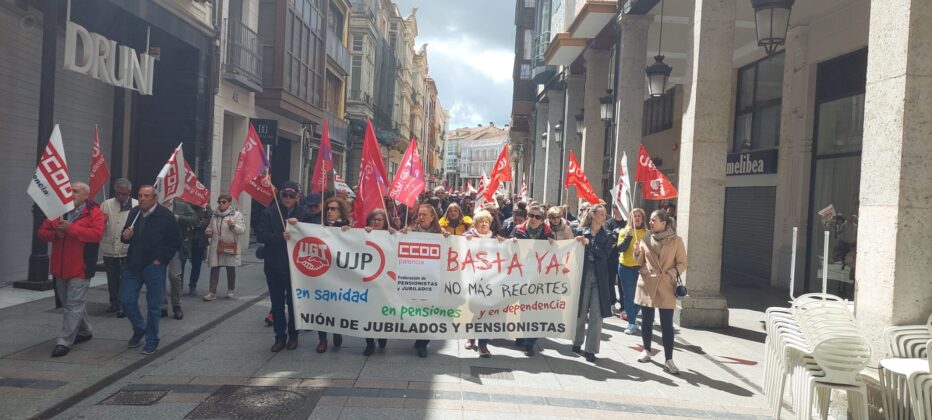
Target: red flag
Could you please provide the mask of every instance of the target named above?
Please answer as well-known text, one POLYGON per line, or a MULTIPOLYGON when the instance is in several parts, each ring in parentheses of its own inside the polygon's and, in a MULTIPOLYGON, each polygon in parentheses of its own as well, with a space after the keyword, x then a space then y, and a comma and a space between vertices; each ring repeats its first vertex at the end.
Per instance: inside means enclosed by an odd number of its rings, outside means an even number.
POLYGON ((184 190, 179 199, 196 206, 203 208, 207 206, 210 201, 210 191, 200 182, 189 164, 185 160, 186 176, 184 190))
POLYGON ((407 149, 400 163, 400 167, 390 188, 389 196, 397 201, 405 204, 406 206, 411 207, 416 203, 418 195, 425 189, 426 185, 421 161, 418 152, 416 138, 412 137, 407 149))
POLYGON ((99 143, 99 128, 95 125, 94 140, 92 151, 89 181, 89 198, 94 198, 97 194, 106 183, 106 181, 110 176, 109 170, 101 151, 99 143))
POLYGON ((357 197, 354 201, 354 218, 356 227, 364 227, 367 214, 371 211, 378 208, 384 208, 384 195, 388 191, 387 178, 387 172, 385 168, 380 148, 370 120, 368 120, 360 162, 357 197))
POLYGON ((572 150, 569 150, 569 164, 567 168, 566 178, 563 187, 568 188, 572 185, 576 187, 578 196, 583 199, 593 204, 597 204, 601 201, 594 191, 585 173, 579 164, 572 150))
POLYGON ((261 203, 263 206, 268 207, 273 201, 275 192, 268 174, 260 174, 243 185, 242 190, 251 196, 255 200, 261 203))
POLYGON ((230 194, 238 203, 241 192, 245 191, 266 206, 272 201, 272 188, 260 188, 261 181, 255 181, 269 168, 269 162, 264 149, 252 124, 250 124, 248 133, 238 157, 236 168, 230 186, 230 194), (254 188, 246 188, 250 184, 254 188))
POLYGON ((643 145, 640 145, 638 164, 636 175, 636 181, 641 184, 642 190, 642 198, 649 200, 665 200, 679 197, 676 189, 664 174, 657 169, 643 145))
POLYGON ((489 186, 486 190, 485 195, 487 200, 491 200, 493 193, 498 190, 500 182, 507 181, 511 181, 512 179, 508 144, 506 143, 503 147, 493 168, 490 179, 489 186))
POLYGON ((323 122, 323 126, 320 149, 311 176, 311 192, 320 192, 324 190, 327 183, 327 173, 333 170, 332 148, 329 135, 328 123, 326 119, 323 122))
POLYGON ((642 143, 639 148, 638 167, 637 165, 635 181, 641 183, 650 181, 657 178, 657 172, 659 172, 642 143))

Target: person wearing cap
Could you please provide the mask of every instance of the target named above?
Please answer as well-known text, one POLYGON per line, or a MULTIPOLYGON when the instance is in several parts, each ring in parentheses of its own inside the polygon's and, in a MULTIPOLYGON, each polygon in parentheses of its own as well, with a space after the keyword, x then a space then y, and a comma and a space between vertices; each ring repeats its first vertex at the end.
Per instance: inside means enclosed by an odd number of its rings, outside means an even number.
POLYGON ((309 214, 310 218, 310 223, 321 224, 322 213, 321 208, 322 197, 320 192, 312 192, 303 199, 301 203, 302 207, 305 207, 309 214))
POLYGON ((301 195, 299 185, 292 181, 286 181, 278 193, 278 206, 272 205, 264 210, 256 230, 258 240, 265 245, 264 267, 272 308, 273 327, 275 334, 275 342, 271 348, 271 352, 278 352, 285 348, 293 351, 298 345, 294 306, 293 306, 289 259, 287 252, 287 242, 290 238, 290 233, 284 230, 283 219, 290 223, 309 222, 310 216, 304 207, 297 205, 301 195))

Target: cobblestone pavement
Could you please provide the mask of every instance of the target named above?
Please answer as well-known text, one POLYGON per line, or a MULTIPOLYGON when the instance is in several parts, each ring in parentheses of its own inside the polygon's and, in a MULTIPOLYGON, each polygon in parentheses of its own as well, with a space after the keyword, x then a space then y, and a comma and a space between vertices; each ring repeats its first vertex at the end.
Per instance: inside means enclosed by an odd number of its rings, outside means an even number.
MULTIPOLYGON (((476 352, 463 349, 463 341, 432 341, 429 359, 418 359, 409 340, 389 340, 388 347, 369 357, 362 356, 364 340, 346 336, 343 346, 318 355, 314 350, 317 334, 304 333, 298 350, 270 353, 273 333, 262 321, 269 306, 260 264, 253 263, 239 271, 237 300, 206 302, 188 297, 184 301, 186 316, 182 321, 163 319, 161 352, 147 358, 124 346, 130 332, 128 322, 103 313, 106 289, 99 287, 91 291, 94 340, 77 346, 61 360, 48 357, 61 319, 48 298, 0 310, 0 335, 0 418, 16 418, 54 415, 58 418, 114 419, 231 418, 486 418, 691 418, 767 418, 768 411, 759 386, 763 348, 759 311, 732 307, 732 328, 711 331, 678 329, 675 358, 682 372, 678 377, 663 372, 660 362, 639 363, 635 360, 641 349, 639 337, 624 335, 624 322, 614 317, 604 324, 602 352, 594 365, 571 352, 567 340, 540 339, 538 354, 529 359, 508 340, 491 340, 492 358, 481 360, 476 352)), ((655 349, 661 348, 657 331, 655 349)))

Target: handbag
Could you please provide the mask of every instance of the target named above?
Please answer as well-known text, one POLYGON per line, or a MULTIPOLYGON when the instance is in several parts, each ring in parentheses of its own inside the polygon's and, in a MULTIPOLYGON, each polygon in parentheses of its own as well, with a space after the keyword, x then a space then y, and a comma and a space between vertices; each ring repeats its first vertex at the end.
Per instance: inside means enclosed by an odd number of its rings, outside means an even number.
MULTIPOLYGON (((234 240, 235 241, 225 241, 219 237, 218 238, 217 250, 218 254, 238 255, 238 242, 234 240)), ((218 222, 217 234, 219 235, 221 230, 223 226, 223 218, 218 222)))
POLYGON ((688 291, 681 278, 678 269, 675 268, 676 272, 677 272, 675 280, 675 287, 674 291, 675 295, 678 299, 682 299, 688 296, 688 291))

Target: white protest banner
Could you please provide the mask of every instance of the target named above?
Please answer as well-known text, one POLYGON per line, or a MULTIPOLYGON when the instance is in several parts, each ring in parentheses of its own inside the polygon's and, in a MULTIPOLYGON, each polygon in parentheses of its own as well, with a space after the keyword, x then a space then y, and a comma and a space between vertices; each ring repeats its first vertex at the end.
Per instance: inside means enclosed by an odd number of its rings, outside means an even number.
POLYGON ((291 237, 288 243, 295 315, 298 329, 318 330, 360 337, 416 339, 574 337, 579 297, 579 289, 584 258, 584 246, 573 240, 557 241, 552 245, 546 241, 479 239, 468 240, 457 235, 445 238, 438 234, 415 233, 390 235, 387 231, 342 230, 313 224, 299 223, 288 227, 291 237))

